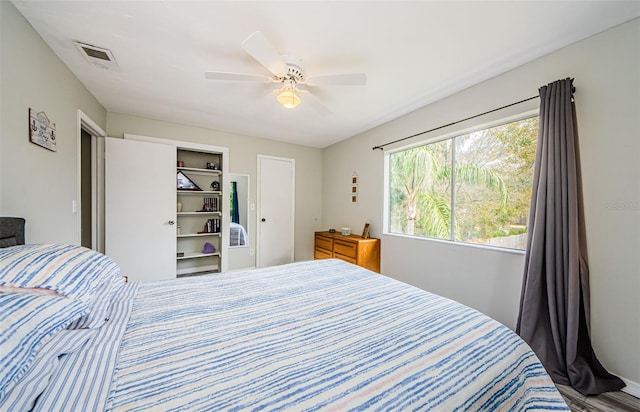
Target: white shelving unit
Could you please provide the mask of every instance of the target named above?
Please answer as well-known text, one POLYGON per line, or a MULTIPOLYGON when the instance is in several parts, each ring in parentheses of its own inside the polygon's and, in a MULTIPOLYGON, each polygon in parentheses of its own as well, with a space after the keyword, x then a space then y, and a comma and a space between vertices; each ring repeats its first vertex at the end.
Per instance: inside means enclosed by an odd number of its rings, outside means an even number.
POLYGON ((177 167, 178 172, 179 171, 184 171, 196 174, 215 175, 221 175, 223 171, 219 170, 202 168, 186 167, 177 167))
POLYGON ((221 191, 209 191, 203 190, 199 191, 189 190, 179 190, 176 192, 180 195, 194 195, 199 196, 207 194, 212 195, 221 195, 221 191))
POLYGON ((223 184, 223 174, 220 168, 224 160, 222 153, 205 153, 197 151, 178 148, 177 159, 185 165, 177 167, 177 172, 181 172, 186 176, 202 190, 177 190, 177 200, 181 205, 182 209, 176 213, 177 221, 179 230, 176 235, 177 246, 176 267, 176 276, 192 276, 203 273, 217 272, 221 270, 223 255, 222 229, 223 211, 227 206, 223 200, 223 190, 212 190, 215 181, 216 189, 221 189, 223 184), (206 242, 211 243, 215 248, 215 253, 203 253, 203 247, 206 242), (211 207, 211 204, 205 205, 205 199, 212 199, 216 202, 214 210, 205 210, 205 206, 211 207), (210 220, 217 220, 217 231, 213 231, 206 223, 210 220), (216 164, 216 169, 201 167, 211 163, 216 164))
POLYGON ((221 233, 191 233, 189 234, 178 234, 177 237, 178 238, 201 237, 214 236, 220 237, 221 235, 221 233))
POLYGON ((177 257, 177 260, 193 259, 198 258, 203 258, 207 257, 220 256, 220 252, 208 253, 202 253, 192 252, 190 253, 186 253, 182 256, 177 257))
POLYGON ((196 211, 194 212, 178 212, 177 215, 180 216, 221 216, 221 212, 220 211, 214 212, 210 212, 196 211))

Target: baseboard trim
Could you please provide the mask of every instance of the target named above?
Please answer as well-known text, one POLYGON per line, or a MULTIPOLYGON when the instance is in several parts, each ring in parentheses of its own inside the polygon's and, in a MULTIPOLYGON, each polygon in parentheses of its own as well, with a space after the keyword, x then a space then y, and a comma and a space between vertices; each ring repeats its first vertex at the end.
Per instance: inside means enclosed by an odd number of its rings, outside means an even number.
POLYGON ((637 398, 640 398, 640 384, 621 377, 621 378, 626 385, 622 390, 624 392, 637 398))
POLYGON ((253 267, 250 267, 238 269, 227 270, 227 271, 223 273, 225 273, 229 274, 230 273, 242 272, 244 271, 256 269, 256 266, 251 266, 253 267))

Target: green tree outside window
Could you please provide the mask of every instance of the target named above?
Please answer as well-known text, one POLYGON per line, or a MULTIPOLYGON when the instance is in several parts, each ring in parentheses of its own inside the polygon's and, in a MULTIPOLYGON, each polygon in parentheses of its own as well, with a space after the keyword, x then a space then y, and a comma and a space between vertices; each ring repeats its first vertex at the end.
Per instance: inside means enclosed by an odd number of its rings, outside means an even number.
POLYGON ((390 159, 389 194, 390 232, 496 246, 523 249, 526 245, 526 225, 529 208, 537 139, 537 116, 501 125, 391 154, 390 159))

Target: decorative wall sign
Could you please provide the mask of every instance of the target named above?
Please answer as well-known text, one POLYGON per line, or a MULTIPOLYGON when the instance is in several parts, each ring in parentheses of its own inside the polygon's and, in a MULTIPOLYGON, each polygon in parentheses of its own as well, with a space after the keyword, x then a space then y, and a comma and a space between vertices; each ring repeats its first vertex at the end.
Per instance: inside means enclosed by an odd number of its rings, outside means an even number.
POLYGON ((48 119, 47 115, 43 112, 35 112, 33 109, 29 108, 29 133, 30 141, 52 151, 57 151, 56 142, 56 125, 48 119))
POLYGON ((358 201, 358 176, 356 172, 354 172, 351 178, 351 202, 353 203, 357 203, 358 201))

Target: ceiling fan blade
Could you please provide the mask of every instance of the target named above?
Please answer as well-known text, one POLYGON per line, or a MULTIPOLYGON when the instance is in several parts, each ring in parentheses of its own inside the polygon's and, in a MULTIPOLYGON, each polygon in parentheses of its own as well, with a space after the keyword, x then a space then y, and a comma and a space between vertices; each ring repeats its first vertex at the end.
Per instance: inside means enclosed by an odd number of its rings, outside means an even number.
POLYGON ((307 79, 305 83, 310 86, 333 85, 366 85, 366 74, 362 73, 350 73, 348 74, 328 75, 322 76, 318 76, 307 79))
POLYGON ((241 44, 245 51, 264 66, 272 73, 278 77, 282 77, 287 74, 288 68, 282 57, 262 33, 261 31, 256 31, 244 40, 241 44))
POLYGON ((244 81, 267 82, 271 82, 272 78, 263 75, 243 74, 235 73, 219 72, 209 71, 205 73, 205 78, 213 80, 236 81, 244 81))
POLYGON ((299 93, 300 91, 302 104, 308 103, 312 107, 319 113, 322 115, 328 115, 332 113, 330 109, 328 108, 315 96, 312 93, 305 89, 298 88, 299 93))

